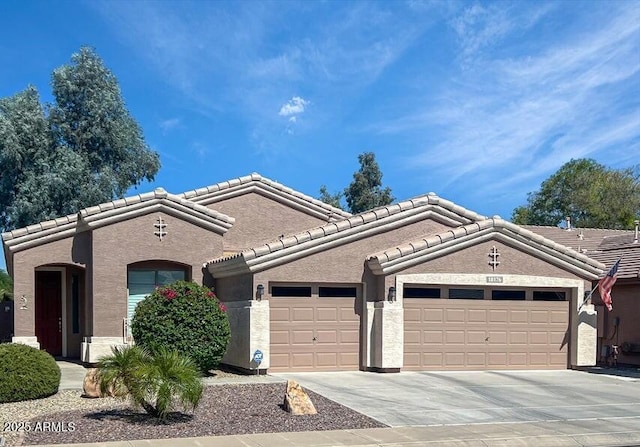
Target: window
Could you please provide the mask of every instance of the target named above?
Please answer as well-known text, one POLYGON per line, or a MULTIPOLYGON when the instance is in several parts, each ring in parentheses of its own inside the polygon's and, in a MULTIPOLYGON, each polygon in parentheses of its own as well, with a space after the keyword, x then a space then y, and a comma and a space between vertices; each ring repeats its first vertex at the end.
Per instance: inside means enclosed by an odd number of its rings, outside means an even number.
POLYGON ((73 334, 80 334, 79 313, 79 277, 77 274, 73 274, 72 277, 71 291, 72 305, 72 330, 73 334))
POLYGON ((409 286, 405 285, 403 289, 403 298, 441 298, 441 288, 429 288, 423 287, 409 286))
POLYGON ((158 287, 167 285, 176 281, 186 279, 186 270, 170 269, 159 270, 147 269, 132 269, 130 268, 128 272, 128 287, 129 291, 127 315, 130 322, 133 317, 136 305, 153 292, 158 287))
POLYGON ((271 286, 271 297, 311 297, 311 286, 271 286))
POLYGON ((524 290, 492 290, 492 300, 525 300, 526 295, 524 290))
POLYGON ((449 290, 449 298, 452 299, 480 299, 480 300, 484 299, 484 289, 459 289, 453 288, 449 290))
POLYGON ((357 295, 357 291, 356 287, 332 287, 320 286, 319 289, 319 297, 340 297, 344 298, 347 297, 351 297, 355 298, 357 295))
POLYGON ((562 291, 533 291, 533 301, 566 301, 566 293, 562 291))

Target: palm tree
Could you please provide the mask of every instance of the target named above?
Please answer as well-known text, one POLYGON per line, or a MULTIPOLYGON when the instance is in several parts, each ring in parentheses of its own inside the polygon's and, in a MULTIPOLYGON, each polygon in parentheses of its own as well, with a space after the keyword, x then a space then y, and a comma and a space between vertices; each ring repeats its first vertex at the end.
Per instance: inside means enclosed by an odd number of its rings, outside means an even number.
POLYGON ((101 358, 98 367, 101 390, 103 394, 109 393, 122 398, 130 397, 135 405, 141 407, 149 414, 161 420, 165 420, 169 412, 175 408, 179 402, 184 409, 195 409, 202 396, 203 387, 199 370, 195 363, 189 358, 181 355, 177 352, 161 349, 153 356, 146 350, 137 346, 128 346, 123 348, 117 347, 112 348, 112 355, 101 358))

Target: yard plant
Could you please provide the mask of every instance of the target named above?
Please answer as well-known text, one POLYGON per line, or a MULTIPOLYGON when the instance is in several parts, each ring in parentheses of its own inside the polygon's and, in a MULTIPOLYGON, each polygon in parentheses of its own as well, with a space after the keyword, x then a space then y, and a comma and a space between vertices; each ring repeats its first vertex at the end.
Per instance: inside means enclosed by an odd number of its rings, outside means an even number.
POLYGON ((53 357, 46 352, 23 344, 0 344, 0 403, 15 402, 43 398, 57 393, 59 387, 61 374, 60 370, 53 357))
POLYGON ((194 362, 188 357, 181 355, 175 350, 170 351, 163 349, 152 355, 145 349, 138 346, 112 347, 112 355, 101 358, 98 365, 101 391, 103 395, 109 394, 122 398, 130 398, 134 405, 141 407, 150 415, 164 421, 170 412, 177 408, 179 403, 184 409, 195 409, 202 397, 203 389, 200 372, 194 362))
POLYGON ((169 350, 174 349, 190 357, 204 374, 218 365, 226 351, 230 336, 230 327, 226 308, 209 289, 191 282, 180 281, 159 288, 137 305, 132 322, 132 333, 135 343, 154 354, 162 349, 169 350))

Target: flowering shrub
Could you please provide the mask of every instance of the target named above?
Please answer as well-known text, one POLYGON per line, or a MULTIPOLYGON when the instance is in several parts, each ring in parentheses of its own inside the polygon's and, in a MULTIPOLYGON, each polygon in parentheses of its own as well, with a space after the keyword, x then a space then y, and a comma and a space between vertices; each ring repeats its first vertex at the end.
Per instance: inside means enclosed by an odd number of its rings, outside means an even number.
POLYGON ((137 305, 132 322, 132 333, 135 343, 146 349, 153 355, 163 349, 175 350, 188 356, 193 360, 201 371, 205 372, 217 366, 225 353, 230 337, 230 328, 226 308, 208 288, 187 281, 180 281, 157 289, 137 305))

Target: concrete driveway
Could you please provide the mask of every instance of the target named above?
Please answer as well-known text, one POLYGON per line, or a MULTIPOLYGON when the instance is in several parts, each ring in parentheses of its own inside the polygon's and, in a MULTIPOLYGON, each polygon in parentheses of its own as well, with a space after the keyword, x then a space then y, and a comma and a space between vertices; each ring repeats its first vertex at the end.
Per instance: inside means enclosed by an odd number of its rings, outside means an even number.
POLYGON ((304 387, 391 426, 416 426, 486 424, 525 422, 587 421, 606 418, 612 426, 630 426, 640 430, 640 380, 636 377, 613 376, 568 370, 558 371, 516 371, 450 372, 404 372, 396 374, 382 374, 358 372, 275 374, 279 377, 295 379, 304 387))

